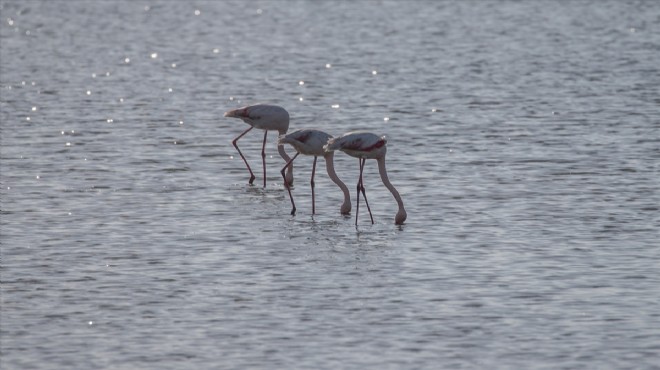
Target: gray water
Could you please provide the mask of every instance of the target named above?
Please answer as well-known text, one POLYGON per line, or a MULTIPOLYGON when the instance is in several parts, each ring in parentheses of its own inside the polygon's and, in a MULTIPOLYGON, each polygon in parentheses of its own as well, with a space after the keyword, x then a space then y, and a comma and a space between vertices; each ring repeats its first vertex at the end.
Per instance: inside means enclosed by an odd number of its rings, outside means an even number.
POLYGON ((344 368, 659 369, 660 359, 660 4, 652 1, 470 1, 466 2, 382 1, 240 1, 2 1, 0 22, 2 302, 0 335, 2 369, 145 369, 344 368), (334 135, 360 129, 388 135, 387 169, 406 206, 409 220, 400 228, 393 224, 397 204, 379 179, 376 163, 369 160, 363 176, 375 222, 372 226, 362 202, 358 228, 354 224, 358 161, 339 152, 335 159, 336 171, 352 190, 353 214, 340 216, 341 192, 328 178, 320 158, 316 179, 317 215, 311 216, 311 157, 299 157, 295 163, 297 215, 291 217, 289 200, 278 171, 283 165, 271 132, 267 147, 268 187, 262 188, 261 132, 252 131, 238 142, 257 175, 254 187, 247 184, 248 173, 230 141, 249 126, 221 115, 227 110, 259 102, 283 105, 291 114, 291 128, 318 128, 334 135))

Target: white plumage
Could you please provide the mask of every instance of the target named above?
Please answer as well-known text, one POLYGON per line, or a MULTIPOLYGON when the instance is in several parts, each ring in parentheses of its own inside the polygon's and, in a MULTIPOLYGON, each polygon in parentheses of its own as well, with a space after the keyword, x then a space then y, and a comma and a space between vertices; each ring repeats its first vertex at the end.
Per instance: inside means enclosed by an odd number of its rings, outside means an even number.
MULTIPOLYGON (((266 187, 266 171, 265 148, 268 130, 274 130, 278 131, 280 135, 286 134, 289 126, 289 113, 282 107, 274 105, 262 104, 258 104, 227 111, 223 116, 241 119, 250 126, 250 127, 233 140, 232 143, 245 163, 250 175, 249 185, 253 183, 255 177, 246 159, 238 147, 237 142, 241 137, 254 128, 264 130, 264 136, 261 155, 263 167, 263 177, 264 187, 266 187)), ((293 166, 289 166, 285 181, 291 186, 293 183, 293 166)), ((287 162, 291 159, 284 150, 281 144, 278 147, 278 152, 283 159, 287 162)))
MULTIPOLYGON (((312 174, 310 183, 312 192, 312 214, 315 214, 315 197, 314 190, 315 186, 314 181, 316 163, 318 156, 323 156, 326 162, 326 166, 327 172, 332 181, 341 189, 344 195, 344 201, 340 209, 341 214, 349 214, 351 209, 350 195, 347 187, 339 178, 335 172, 333 163, 334 153, 325 151, 324 146, 332 136, 320 130, 308 129, 300 129, 285 135, 281 135, 278 141, 279 145, 288 144, 294 147, 297 152, 293 157, 281 171, 283 177, 285 176, 284 172, 286 167, 291 164, 296 157, 300 154, 314 156, 312 174)), ((290 186, 287 186, 292 206, 291 214, 294 216, 296 209, 290 186)))
POLYGON ((324 149, 327 151, 340 150, 354 157, 361 158, 369 158, 374 159, 384 155, 386 151, 386 146, 387 140, 385 136, 379 136, 369 132, 357 131, 347 133, 339 137, 329 140, 324 149))
POLYGON ((404 223, 407 217, 402 200, 398 192, 390 182, 388 178, 385 165, 386 145, 387 141, 385 136, 380 136, 367 132, 349 132, 337 138, 330 139, 323 149, 329 152, 337 150, 342 151, 349 155, 359 159, 360 169, 360 174, 357 186, 356 221, 355 222, 357 227, 359 208, 359 202, 360 192, 364 197, 373 224, 373 217, 370 210, 362 180, 364 166, 367 159, 376 159, 378 163, 379 171, 382 180, 384 184, 392 194, 397 202, 399 208, 395 218, 395 223, 399 225, 404 223))

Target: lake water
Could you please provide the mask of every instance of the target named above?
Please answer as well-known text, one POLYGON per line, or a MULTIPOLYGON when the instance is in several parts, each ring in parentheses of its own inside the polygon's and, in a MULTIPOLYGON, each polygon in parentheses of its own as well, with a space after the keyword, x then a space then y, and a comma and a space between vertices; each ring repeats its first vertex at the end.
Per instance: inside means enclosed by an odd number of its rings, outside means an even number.
POLYGON ((651 1, 465 1, 337 1, 1 1, 0 56, 2 308, 0 345, 2 369, 335 369, 484 369, 659 369, 660 359, 660 3, 651 1), (247 184, 248 173, 230 141, 249 126, 222 116, 226 110, 259 102, 282 105, 291 113, 291 128, 318 128, 335 135, 358 129, 388 135, 388 175, 403 197, 409 219, 401 228, 393 224, 397 204, 380 181, 375 161, 367 161, 364 182, 376 223, 372 226, 362 203, 358 228, 354 224, 358 161, 339 152, 334 159, 337 172, 351 190, 354 212, 346 218, 338 214, 343 195, 329 179, 319 158, 316 180, 316 216, 311 216, 311 157, 296 158, 294 194, 298 211, 294 217, 279 172, 283 164, 271 132, 267 147, 268 186, 261 187, 261 132, 253 130, 238 142, 257 175, 254 187, 247 184))

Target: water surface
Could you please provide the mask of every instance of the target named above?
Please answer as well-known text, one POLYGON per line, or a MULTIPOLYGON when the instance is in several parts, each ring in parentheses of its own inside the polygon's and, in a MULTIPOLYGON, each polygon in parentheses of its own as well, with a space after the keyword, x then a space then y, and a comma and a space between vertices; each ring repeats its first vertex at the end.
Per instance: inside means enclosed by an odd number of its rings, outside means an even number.
MULTIPOLYGON (((660 68, 660 6, 650 1, 512 2, 455 2, 395 1, 328 2, 2 1, 0 5, 1 235, 2 255, 1 364, 3 369, 108 368, 198 369, 203 368, 544 368, 653 369, 660 363, 660 209, 660 68), (376 223, 371 225, 362 203, 359 225, 338 213, 343 195, 327 177, 321 158, 316 178, 317 215, 311 216, 311 157, 296 159, 296 216, 289 215, 290 203, 278 171, 283 165, 271 132, 267 148, 268 187, 261 188, 261 133, 253 131, 238 142, 257 175, 256 186, 247 185, 248 173, 230 141, 248 127, 243 122, 221 117, 225 110, 259 102, 283 105, 291 113, 291 128, 318 128, 334 135, 360 129, 387 135, 389 178, 403 196, 409 218, 403 227, 392 225, 397 205, 379 179, 375 161, 365 168, 365 184, 376 223)), ((335 158, 336 171, 352 191, 354 211, 358 161, 340 153, 335 158)))

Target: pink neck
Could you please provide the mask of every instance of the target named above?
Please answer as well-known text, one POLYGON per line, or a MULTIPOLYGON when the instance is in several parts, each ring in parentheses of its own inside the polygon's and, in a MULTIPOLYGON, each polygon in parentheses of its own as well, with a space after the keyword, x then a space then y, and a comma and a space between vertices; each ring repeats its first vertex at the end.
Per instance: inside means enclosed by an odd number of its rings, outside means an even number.
MULTIPOLYGON (((291 159, 287 154, 284 149, 284 145, 280 144, 278 146, 278 152, 283 159, 284 159, 285 163, 288 163, 291 159)), ((287 169, 286 178, 287 183, 292 184, 293 184, 293 173, 292 175, 293 168, 293 164, 291 163, 288 167, 287 169)))
POLYGON ((393 195, 398 205, 398 211, 395 219, 395 223, 400 224, 404 222, 407 216, 402 199, 398 192, 388 179, 385 163, 385 156, 377 158, 378 166, 380 175, 383 183, 393 195))
POLYGON ((342 214, 346 214, 350 213, 351 209, 350 193, 348 189, 344 183, 340 180, 336 173, 334 169, 334 161, 333 163, 334 153, 329 151, 324 157, 326 162, 326 166, 327 172, 330 178, 342 191, 344 195, 344 202, 341 207, 340 211, 342 214))

